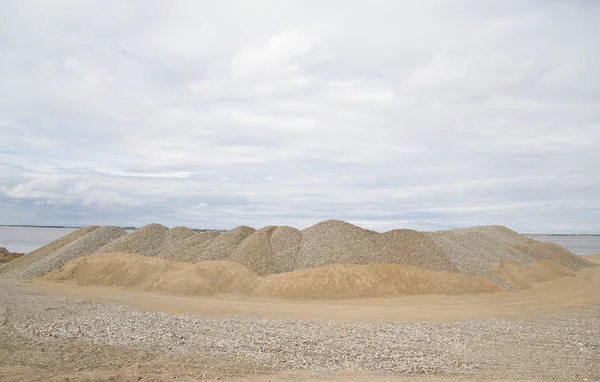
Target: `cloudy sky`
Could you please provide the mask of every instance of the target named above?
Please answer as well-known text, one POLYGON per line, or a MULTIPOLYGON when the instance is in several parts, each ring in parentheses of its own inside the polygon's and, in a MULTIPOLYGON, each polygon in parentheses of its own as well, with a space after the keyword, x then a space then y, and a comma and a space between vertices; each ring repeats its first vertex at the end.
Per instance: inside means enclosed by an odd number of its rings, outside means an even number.
POLYGON ((300 228, 334 217, 380 231, 402 227, 429 230, 498 223, 523 232, 600 232, 600 1, 377 1, 307 1, 12 1, 0 1, 0 224, 92 224, 141 225, 152 222, 201 228, 231 228, 237 225, 289 224, 300 228))

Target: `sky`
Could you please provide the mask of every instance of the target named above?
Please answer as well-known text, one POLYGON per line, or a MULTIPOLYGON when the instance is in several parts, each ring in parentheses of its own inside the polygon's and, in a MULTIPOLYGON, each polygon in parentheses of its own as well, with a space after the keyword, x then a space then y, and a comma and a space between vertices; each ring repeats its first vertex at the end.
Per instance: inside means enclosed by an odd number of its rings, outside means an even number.
POLYGON ((600 2, 527 0, 352 1, 225 1, 18 1, 0 1, 0 224, 142 226, 154 222, 172 226, 225 229, 241 226, 289 225, 302 228, 333 217, 379 231, 400 228, 433 230, 499 223, 523 233, 600 233, 600 2))

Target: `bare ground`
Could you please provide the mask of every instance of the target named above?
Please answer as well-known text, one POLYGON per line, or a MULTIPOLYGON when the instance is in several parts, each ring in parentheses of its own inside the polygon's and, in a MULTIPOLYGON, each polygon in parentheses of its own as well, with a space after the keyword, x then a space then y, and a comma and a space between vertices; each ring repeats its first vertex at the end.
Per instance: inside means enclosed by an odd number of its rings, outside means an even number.
MULTIPOLYGON (((209 316, 196 313, 172 314, 129 305, 129 300, 95 302, 82 295, 78 297, 48 293, 10 281, 0 281, 0 380, 54 380, 58 381, 115 380, 218 380, 256 381, 307 380, 482 380, 600 380, 600 306, 594 299, 599 297, 582 284, 565 293, 561 301, 571 292, 573 304, 559 304, 553 309, 546 308, 541 315, 529 310, 526 316, 457 319, 466 305, 457 305, 454 319, 448 315, 449 306, 445 305, 446 316, 427 322, 408 316, 390 321, 374 320, 367 312, 361 320, 358 311, 368 311, 386 302, 369 301, 349 307, 357 302, 340 303, 328 311, 345 310, 355 316, 351 321, 323 316, 297 313, 315 306, 299 302, 290 314, 261 317, 257 313, 270 302, 232 315, 230 311, 214 312, 209 316)), ((503 308, 519 310, 518 300, 506 303, 503 308)), ((386 301, 388 305, 400 306, 402 299, 386 301)), ((413 312, 420 310, 415 300, 409 303, 413 312)), ((551 300, 554 293, 545 293, 546 298, 551 300)), ((270 301, 275 307, 282 302, 270 301)))

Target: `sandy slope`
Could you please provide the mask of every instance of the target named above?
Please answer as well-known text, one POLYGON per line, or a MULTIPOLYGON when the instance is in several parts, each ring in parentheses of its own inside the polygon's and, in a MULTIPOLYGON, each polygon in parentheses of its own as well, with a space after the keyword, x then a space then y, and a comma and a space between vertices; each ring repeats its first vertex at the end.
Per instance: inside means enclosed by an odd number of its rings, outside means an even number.
POLYGON ((589 268, 559 279, 535 285, 532 289, 515 292, 504 292, 492 294, 449 296, 432 295, 410 296, 398 298, 346 300, 296 301, 227 296, 205 297, 180 296, 155 292, 143 292, 121 287, 100 286, 94 285, 75 287, 76 283, 39 280, 24 282, 28 287, 36 291, 62 294, 74 297, 109 302, 123 303, 157 311, 176 313, 190 313, 213 316, 232 315, 248 315, 265 317, 352 321, 429 320, 441 320, 461 318, 514 316, 534 314, 572 306, 582 306, 600 304, 600 268, 589 268))
MULTIPOLYGON (((136 290, 165 292, 174 294, 204 296, 224 293, 260 297, 297 299, 301 300, 391 297, 420 294, 439 294, 488 293, 501 292, 501 288, 488 279, 450 272, 434 271, 409 265, 389 264, 358 265, 354 264, 335 264, 322 267, 260 277, 251 270, 238 263, 229 261, 205 261, 193 264, 172 261, 128 253, 108 253, 91 255, 75 259, 45 275, 45 279, 57 281, 75 281, 80 285, 99 285, 128 287, 136 290)), ((563 268, 563 273, 570 274, 569 270, 563 268)), ((533 267, 523 266, 525 271, 533 267)), ((519 274, 519 281, 524 277, 519 274)))
POLYGON ((595 263, 600 264, 600 254, 594 254, 590 255, 585 255, 581 257, 583 257, 587 260, 595 263))

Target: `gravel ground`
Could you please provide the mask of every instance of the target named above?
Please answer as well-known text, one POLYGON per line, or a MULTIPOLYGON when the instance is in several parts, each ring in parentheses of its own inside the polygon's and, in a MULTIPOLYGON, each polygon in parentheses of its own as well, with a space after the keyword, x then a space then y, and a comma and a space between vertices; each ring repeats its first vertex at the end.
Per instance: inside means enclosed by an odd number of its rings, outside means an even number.
MULTIPOLYGON (((266 370, 305 370, 321 373, 345 371, 368 372, 397 375, 414 374, 469 375, 478 378, 557 380, 600 379, 600 306, 565 310, 543 316, 512 319, 476 319, 433 323, 407 322, 357 324, 324 321, 283 320, 241 317, 207 318, 196 316, 150 312, 122 305, 110 305, 33 292, 11 282, 0 280, 0 336, 5 343, 10 337, 23 341, 45 341, 73 346, 80 343, 129 348, 134 353, 140 351, 183 359, 240 359, 266 370)), ((0 365, 7 366, 12 356, 0 360, 0 365)), ((19 350, 19 343, 12 343, 11 348, 19 350)))

